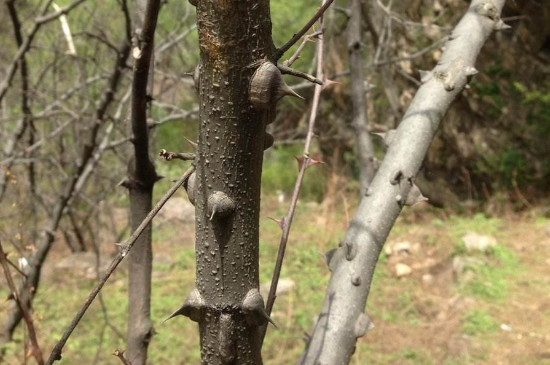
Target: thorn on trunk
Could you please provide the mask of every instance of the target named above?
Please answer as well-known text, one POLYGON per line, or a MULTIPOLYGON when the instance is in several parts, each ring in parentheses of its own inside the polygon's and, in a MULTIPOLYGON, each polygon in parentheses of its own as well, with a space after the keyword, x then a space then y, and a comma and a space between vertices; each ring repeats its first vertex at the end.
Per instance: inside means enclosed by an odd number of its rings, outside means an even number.
POLYGON ((207 201, 208 214, 211 221, 215 217, 223 218, 228 216, 234 212, 235 208, 235 204, 233 200, 229 196, 223 192, 219 191, 214 191, 210 196, 207 201))
POLYGON ((388 148, 394 140, 397 132, 395 129, 391 129, 386 132, 374 132, 373 134, 378 136, 381 137, 386 148, 388 148))
POLYGON ((184 304, 163 321, 162 324, 178 315, 182 315, 187 317, 196 322, 200 320, 204 306, 204 300, 202 296, 196 287, 188 296, 184 304))
POLYGON ((363 336, 370 330, 374 328, 374 324, 371 320, 367 314, 361 313, 358 317, 355 323, 354 329, 354 333, 357 339, 363 336))
POLYGON ((413 184, 407 196, 405 203, 405 205, 410 206, 412 206, 420 202, 426 201, 429 199, 424 196, 423 195, 419 188, 416 184, 413 184))
POLYGON ((266 313, 263 299, 258 289, 254 288, 248 291, 242 303, 242 310, 245 315, 247 323, 252 326, 260 326, 265 324, 269 322, 277 328, 277 326, 266 313))

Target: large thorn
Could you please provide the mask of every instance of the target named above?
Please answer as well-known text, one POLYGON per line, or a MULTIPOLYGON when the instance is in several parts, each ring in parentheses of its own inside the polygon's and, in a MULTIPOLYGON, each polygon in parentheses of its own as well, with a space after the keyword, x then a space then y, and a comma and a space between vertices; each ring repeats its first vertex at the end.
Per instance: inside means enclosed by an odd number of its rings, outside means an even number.
POLYGON ((208 197, 207 204, 208 214, 211 220, 215 217, 226 217, 233 213, 235 209, 235 204, 229 196, 223 192, 219 191, 215 191, 208 197))
POLYGON ((242 303, 242 309, 246 317, 247 323, 252 326, 260 326, 266 324, 268 321, 276 327, 276 325, 267 314, 265 310, 264 303, 263 299, 258 289, 253 288, 249 290, 244 299, 242 303))
POLYGON ((198 289, 196 287, 188 296, 183 306, 174 312, 167 318, 161 323, 163 323, 174 317, 178 315, 182 315, 187 317, 191 319, 192 321, 199 322, 202 315, 202 311, 204 307, 204 301, 198 289))

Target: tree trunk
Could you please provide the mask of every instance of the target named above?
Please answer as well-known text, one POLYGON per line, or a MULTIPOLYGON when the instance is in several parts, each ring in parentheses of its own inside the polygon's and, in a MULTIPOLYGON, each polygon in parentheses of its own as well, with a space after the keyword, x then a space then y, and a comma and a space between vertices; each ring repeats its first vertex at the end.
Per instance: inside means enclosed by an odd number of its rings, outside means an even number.
POLYGON ((200 102, 200 126, 196 165, 197 169, 194 194, 196 207, 196 235, 197 287, 190 295, 180 312, 199 323, 202 363, 210 365, 227 364, 262 364, 259 327, 266 322, 263 301, 258 291, 259 283, 259 214, 261 171, 263 157, 265 128, 269 117, 274 115, 275 99, 270 100, 268 107, 253 106, 249 100, 250 80, 260 64, 272 58, 274 51, 271 35, 269 0, 251 0, 229 1, 199 0, 197 7, 197 26, 199 35, 200 59, 198 87, 200 102))
POLYGON ((390 145, 387 153, 339 247, 329 254, 329 267, 332 273, 326 294, 322 311, 315 326, 301 363, 310 365, 325 364, 348 364, 355 348, 357 338, 362 336, 373 326, 369 318, 363 313, 378 258, 388 234, 403 206, 413 199, 413 181, 425 157, 438 126, 454 98, 461 92, 470 77, 477 72, 473 66, 482 46, 494 29, 504 29, 499 15, 505 0, 473 0, 468 11, 454 30, 438 65, 430 72, 423 73, 422 82, 390 145))
POLYGON ((364 196, 375 172, 374 159, 374 152, 368 125, 366 100, 365 93, 364 79, 362 51, 362 27, 361 23, 362 17, 360 0, 350 0, 348 8, 349 12, 349 18, 347 28, 347 36, 351 82, 353 117, 352 125, 356 133, 357 153, 360 170, 360 197, 364 196))
MULTIPOLYGON (((138 0, 134 3, 136 7, 134 27, 134 48, 140 56, 135 58, 132 89, 131 123, 133 139, 133 154, 128 163, 128 173, 125 185, 129 190, 131 228, 134 232, 151 210, 152 204, 153 187, 158 178, 153 164, 149 156, 149 143, 147 121, 148 105, 152 90, 152 78, 155 29, 161 4, 160 0, 138 0)), ((145 365, 147 358, 147 349, 153 333, 153 329, 150 317, 151 282, 152 262, 152 228, 150 224, 135 243, 135 247, 129 255, 128 312, 127 347, 127 355, 130 362, 134 365, 145 365)))

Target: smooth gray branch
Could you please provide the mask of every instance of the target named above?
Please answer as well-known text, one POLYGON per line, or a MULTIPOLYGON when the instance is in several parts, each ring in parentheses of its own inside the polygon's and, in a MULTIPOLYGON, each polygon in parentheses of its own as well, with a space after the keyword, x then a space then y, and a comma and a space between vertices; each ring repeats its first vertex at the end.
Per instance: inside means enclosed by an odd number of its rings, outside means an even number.
POLYGON ((363 313, 369 292, 375 267, 384 243, 413 186, 413 181, 424 159, 441 120, 452 102, 459 94, 472 76, 477 72, 473 66, 482 46, 494 29, 505 29, 499 15, 505 0, 473 0, 467 12, 454 30, 438 65, 430 72, 423 73, 422 82, 390 145, 386 156, 364 197, 339 247, 327 255, 329 267, 332 273, 325 297, 323 308, 302 358, 300 364, 347 364, 353 354, 357 339, 373 326, 369 318, 363 313))

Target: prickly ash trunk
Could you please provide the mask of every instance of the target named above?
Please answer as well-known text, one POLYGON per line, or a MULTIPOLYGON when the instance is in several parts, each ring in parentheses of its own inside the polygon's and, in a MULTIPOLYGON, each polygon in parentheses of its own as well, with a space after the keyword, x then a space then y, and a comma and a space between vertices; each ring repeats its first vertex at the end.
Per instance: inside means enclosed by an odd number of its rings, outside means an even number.
POLYGON ((271 58, 274 51, 271 35, 269 0, 199 0, 197 6, 197 21, 201 59, 199 69, 200 126, 196 165, 197 169, 194 196, 196 207, 196 235, 197 287, 189 296, 180 313, 199 323, 202 363, 211 365, 222 364, 262 364, 258 328, 265 323, 263 300, 258 292, 259 280, 258 265, 260 185, 267 111, 251 105, 248 94, 251 77, 262 61, 271 58))

